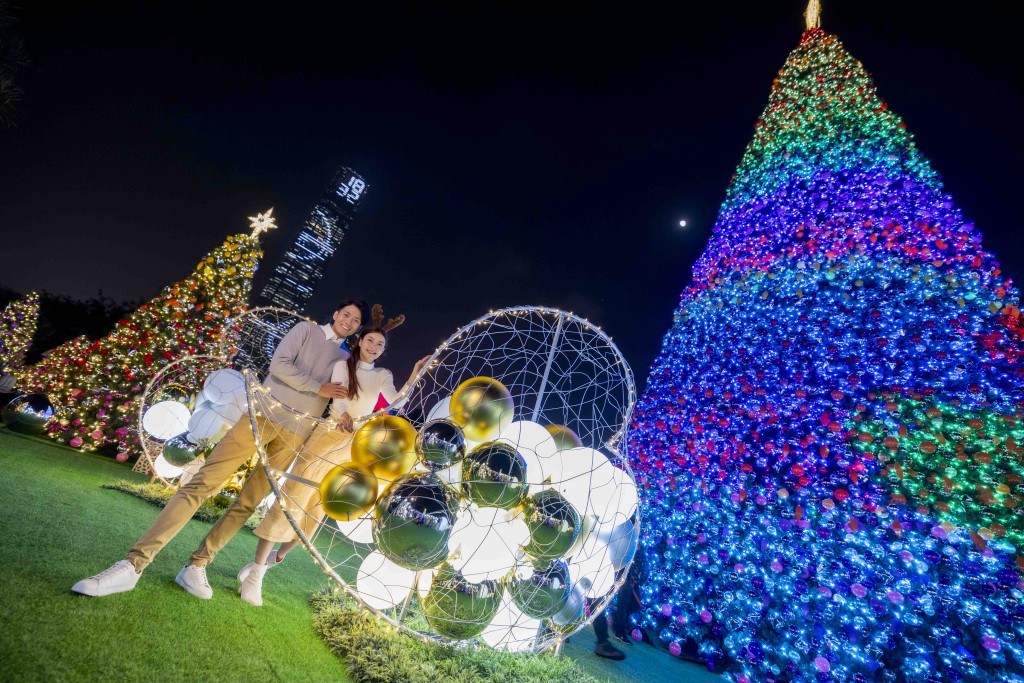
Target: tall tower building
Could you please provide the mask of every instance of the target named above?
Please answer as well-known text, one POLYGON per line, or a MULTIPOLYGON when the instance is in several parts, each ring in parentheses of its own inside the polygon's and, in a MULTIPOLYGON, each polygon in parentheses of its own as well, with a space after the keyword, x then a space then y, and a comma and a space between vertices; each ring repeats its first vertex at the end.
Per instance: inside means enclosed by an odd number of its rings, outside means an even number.
POLYGON ((356 209, 367 188, 366 181, 348 167, 342 167, 337 172, 318 202, 313 207, 294 243, 287 249, 274 269, 259 295, 259 304, 283 307, 301 313, 305 307, 322 277, 326 266, 336 251, 346 231, 353 221, 356 209))

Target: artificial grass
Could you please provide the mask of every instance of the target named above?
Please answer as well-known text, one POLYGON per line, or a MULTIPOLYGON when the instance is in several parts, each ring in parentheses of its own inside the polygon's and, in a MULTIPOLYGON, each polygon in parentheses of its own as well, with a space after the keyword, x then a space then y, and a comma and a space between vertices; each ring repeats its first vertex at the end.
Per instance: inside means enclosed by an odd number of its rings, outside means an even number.
POLYGON ((0 577, 0 670, 4 681, 120 681, 243 680, 350 681, 344 665, 314 633, 308 595, 328 582, 306 553, 296 552, 266 578, 263 608, 250 607, 238 598, 235 574, 254 554, 256 538, 244 530, 224 549, 207 572, 216 595, 210 601, 195 599, 173 583, 174 577, 211 525, 193 520, 157 558, 132 592, 97 599, 74 595, 68 589, 79 578, 98 572, 120 558, 156 515, 152 505, 100 486, 121 479, 148 481, 115 461, 0 432, 0 577))
MULTIPOLYGON (((148 568, 134 591, 98 599, 70 594, 70 586, 79 579, 102 570, 121 557, 156 516, 153 504, 103 487, 123 479, 134 492, 148 492, 147 478, 112 460, 0 429, 0 531, 3 539, 0 566, 0 678, 5 681, 95 681, 262 680, 333 681, 408 680, 395 672, 406 670, 434 671, 429 683, 489 680, 464 676, 467 671, 487 671, 492 680, 507 683, 548 680, 567 671, 583 672, 571 675, 572 683, 644 681, 717 682, 723 679, 643 644, 630 648, 624 663, 594 657, 592 628, 576 633, 549 669, 539 666, 553 660, 478 652, 468 660, 447 657, 448 648, 426 649, 414 658, 399 657, 371 639, 360 640, 354 656, 343 659, 331 653, 346 632, 331 610, 344 609, 323 595, 314 600, 315 616, 308 595, 326 589, 330 583, 308 554, 297 548, 281 567, 269 572, 264 584, 264 606, 257 609, 238 600, 235 572, 252 558, 256 541, 250 532, 242 530, 207 570, 215 596, 208 602, 191 597, 173 583, 174 577, 211 525, 193 519, 148 568)), ((351 582, 367 547, 352 545, 350 559, 336 569, 351 582)), ((157 506, 165 494, 150 491, 157 506)), ((351 619, 371 619, 360 613, 351 619)))

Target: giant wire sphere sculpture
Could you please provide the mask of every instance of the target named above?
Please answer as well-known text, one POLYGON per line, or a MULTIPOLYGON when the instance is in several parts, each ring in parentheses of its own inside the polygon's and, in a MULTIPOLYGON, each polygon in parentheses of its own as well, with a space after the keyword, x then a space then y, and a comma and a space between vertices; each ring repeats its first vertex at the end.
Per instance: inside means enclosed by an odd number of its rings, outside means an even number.
POLYGON ((260 307, 245 311, 227 323, 213 354, 186 356, 170 363, 153 376, 143 392, 139 406, 137 433, 142 451, 134 470, 149 473, 166 486, 172 487, 184 482, 186 476, 202 463, 201 459, 215 444, 219 437, 247 411, 243 378, 236 370, 248 369, 261 380, 266 377, 274 350, 288 331, 297 323, 306 320, 302 315, 282 308, 260 307))
MULTIPOLYGON (((261 446, 261 455, 286 517, 318 563, 356 600, 389 622, 421 637, 453 642, 478 642, 509 651, 539 651, 560 644, 569 634, 589 623, 610 602, 629 569, 639 534, 638 497, 632 474, 617 448, 634 404, 635 389, 631 370, 610 338, 588 321, 558 309, 520 306, 492 312, 456 331, 434 354, 410 387, 389 408, 359 420, 355 433, 349 436, 318 416, 287 413, 297 432, 312 432, 287 472, 270 467, 261 446)), ((285 407, 275 402, 253 378, 248 381, 250 417, 259 444, 270 410, 280 425, 285 407)))

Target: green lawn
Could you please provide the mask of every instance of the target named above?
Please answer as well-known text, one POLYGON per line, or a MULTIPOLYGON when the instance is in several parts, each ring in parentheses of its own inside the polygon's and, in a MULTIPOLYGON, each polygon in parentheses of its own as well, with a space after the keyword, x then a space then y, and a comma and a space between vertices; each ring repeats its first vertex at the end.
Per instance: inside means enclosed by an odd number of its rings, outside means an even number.
MULTIPOLYGON (((103 598, 89 598, 72 594, 69 587, 77 580, 101 570, 122 557, 159 511, 149 503, 101 486, 121 479, 148 481, 117 462, 0 430, 0 670, 4 681, 169 681, 173 680, 328 681, 343 683, 350 680, 342 663, 314 633, 308 598, 328 580, 305 552, 295 551, 283 566, 267 575, 262 609, 248 606, 237 597, 236 571, 252 557, 257 539, 245 529, 222 551, 207 573, 216 595, 208 602, 191 597, 173 583, 174 577, 211 525, 193 520, 145 572, 135 591, 103 598)), ((696 665, 686 664, 644 644, 631 647, 626 662, 614 663, 594 657, 591 629, 575 636, 564 652, 603 681, 722 681, 696 665)))

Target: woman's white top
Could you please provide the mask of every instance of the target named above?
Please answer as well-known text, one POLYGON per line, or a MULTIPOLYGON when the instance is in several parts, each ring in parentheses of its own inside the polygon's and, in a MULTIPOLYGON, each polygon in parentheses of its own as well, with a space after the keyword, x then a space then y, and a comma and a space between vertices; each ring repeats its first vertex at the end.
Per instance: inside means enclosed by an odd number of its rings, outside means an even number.
MULTIPOLYGON (((358 361, 356 371, 359 384, 358 397, 345 399, 337 398, 332 400, 330 414, 336 419, 346 412, 355 419, 372 413, 381 394, 390 405, 399 394, 394 385, 392 372, 384 368, 378 368, 372 363, 358 361)), ((340 382, 344 387, 349 385, 347 361, 339 361, 334 366, 331 382, 340 382)))

